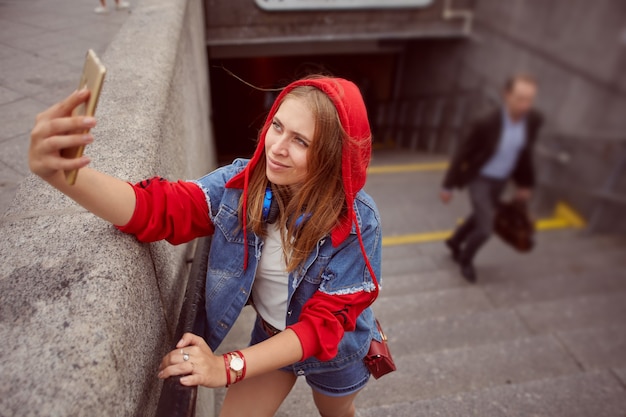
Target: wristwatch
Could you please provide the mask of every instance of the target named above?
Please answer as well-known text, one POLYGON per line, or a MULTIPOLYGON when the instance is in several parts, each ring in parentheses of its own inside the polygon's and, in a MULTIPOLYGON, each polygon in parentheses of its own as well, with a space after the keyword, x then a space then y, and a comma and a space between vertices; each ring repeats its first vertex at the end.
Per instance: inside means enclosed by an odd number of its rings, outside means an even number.
POLYGON ((230 355, 230 359, 229 368, 235 373, 236 377, 234 383, 236 383, 243 379, 245 366, 245 362, 242 354, 238 352, 232 352, 228 355, 230 355))

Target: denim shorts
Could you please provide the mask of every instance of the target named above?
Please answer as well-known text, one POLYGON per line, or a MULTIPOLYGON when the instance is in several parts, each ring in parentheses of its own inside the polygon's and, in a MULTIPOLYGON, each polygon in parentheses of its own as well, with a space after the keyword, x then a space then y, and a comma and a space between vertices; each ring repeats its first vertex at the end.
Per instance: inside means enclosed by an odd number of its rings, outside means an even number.
MULTIPOLYGON (((355 393, 364 387, 367 383, 370 377, 370 373, 362 360, 357 360, 347 364, 345 367, 306 375, 306 381, 313 390, 327 396, 336 397, 346 396, 355 393)), ((258 315, 252 332, 250 345, 254 345, 266 340, 270 337, 263 328, 260 317, 258 315)), ((280 369, 283 371, 297 374, 292 365, 280 369)))

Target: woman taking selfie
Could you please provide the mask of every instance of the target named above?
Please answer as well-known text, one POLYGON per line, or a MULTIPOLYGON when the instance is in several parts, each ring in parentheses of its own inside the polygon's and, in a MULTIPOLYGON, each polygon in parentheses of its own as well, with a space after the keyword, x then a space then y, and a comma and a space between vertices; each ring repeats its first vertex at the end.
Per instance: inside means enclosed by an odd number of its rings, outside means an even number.
POLYGON ((92 135, 65 134, 96 125, 93 118, 71 117, 71 110, 88 98, 88 91, 79 91, 39 115, 32 132, 29 160, 31 170, 87 209, 145 243, 164 239, 176 245, 201 236, 212 235, 206 282, 207 333, 204 338, 186 333, 173 351, 163 358, 158 374, 159 379, 182 374, 181 384, 211 387, 229 386, 220 416, 273 416, 299 376, 304 376, 311 388, 320 416, 354 417, 354 399, 371 376, 363 361, 373 338, 381 340, 370 306, 377 296, 381 262, 381 233, 379 216, 373 200, 363 191, 371 150, 371 136, 365 107, 358 87, 345 79, 320 77, 300 80, 286 86, 276 100, 259 135, 257 150, 249 161, 240 159, 195 181, 170 182, 158 177, 132 185, 86 167, 89 158, 65 159, 60 156, 61 149, 93 142, 92 135), (213 355, 247 303, 252 304, 258 314, 249 346, 223 355, 213 355), (63 170, 80 169, 75 186, 66 185, 63 170))

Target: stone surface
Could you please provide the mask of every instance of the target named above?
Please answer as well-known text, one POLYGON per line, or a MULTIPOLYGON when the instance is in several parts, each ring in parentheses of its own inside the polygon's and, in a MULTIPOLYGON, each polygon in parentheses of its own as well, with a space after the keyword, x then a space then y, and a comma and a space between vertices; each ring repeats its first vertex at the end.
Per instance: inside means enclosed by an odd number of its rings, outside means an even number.
POLYGON ((610 374, 605 372, 565 376, 560 378, 529 382, 524 384, 500 386, 476 392, 421 401, 408 402, 401 404, 359 410, 361 417, 466 417, 538 417, 557 416, 580 417, 622 417, 626 407, 626 393, 610 374))
MULTIPOLYGON (((0 256, 7 261, 0 265, 0 339, 13 342, 0 353, 0 413, 4 416, 153 415, 161 386, 155 374, 163 354, 173 348, 173 333, 186 286, 189 253, 187 245, 141 244, 90 214, 37 178, 28 177, 20 186, 16 198, 0 220, 0 233, 6 237, 0 245, 0 256)), ((12 172, 26 176, 25 147, 35 114, 72 91, 78 80, 86 47, 96 48, 108 72, 98 108, 98 126, 93 132, 97 142, 87 148, 94 168, 131 182, 159 174, 172 179, 198 177, 215 166, 209 122, 209 96, 202 5, 199 0, 172 3, 164 0, 146 0, 130 14, 112 12, 107 16, 93 15, 93 4, 80 9, 70 2, 10 2, 0 4, 0 53, 3 57, 0 79, 3 125, 0 138, 0 173, 10 182, 12 172), (14 22, 5 24, 11 12, 14 22)), ((212 391, 200 396, 210 406, 212 391)))
POLYGON ((593 295, 571 298, 566 298, 561 300, 526 304, 516 308, 522 319, 526 322, 533 332, 546 333, 558 330, 569 330, 595 326, 603 326, 611 324, 622 324, 626 313, 626 292, 622 291, 607 294, 593 295))
POLYGON ((464 392, 473 391, 492 386, 516 384, 532 380, 549 378, 578 372, 578 368, 575 362, 565 354, 558 341, 548 335, 525 339, 519 339, 509 342, 475 346, 465 348, 441 350, 433 353, 418 355, 401 355, 395 359, 399 370, 378 381, 372 381, 364 390, 359 402, 361 407, 371 407, 387 403, 400 402, 430 398, 464 392))
POLYGON ((397 295, 402 295, 412 291, 434 291, 469 286, 469 285, 460 275, 457 269, 452 266, 448 269, 441 269, 432 271, 407 273, 400 275, 387 275, 383 272, 382 289, 380 297, 385 297, 397 295))
POLYGON ((592 270, 581 273, 570 273, 548 274, 537 277, 521 278, 516 280, 492 282, 485 286, 485 290, 496 305, 510 305, 553 300, 566 297, 574 297, 587 294, 626 290, 626 269, 613 267, 592 270))
POLYGON ((558 337, 566 345, 568 349, 581 364, 586 369, 601 369, 626 367, 626 327, 622 324, 613 326, 589 328, 558 333, 558 337))
POLYGON ((528 337, 530 334, 520 319, 513 311, 494 310, 485 312, 476 312, 457 315, 442 316, 424 320, 417 320, 411 316, 407 317, 403 320, 386 320, 382 323, 394 355, 406 355, 435 352, 435 351, 502 342, 528 337))
POLYGON ((615 373, 620 380, 623 385, 626 386, 626 368, 622 368, 614 370, 615 373))
POLYGON ((117 415, 132 415, 142 407, 149 407, 160 387, 154 375, 165 347, 171 345, 165 324, 165 318, 147 248, 136 245, 132 238, 123 236, 102 221, 87 213, 68 213, 5 221, 1 228, 4 239, 0 249, 0 256, 5 260, 0 267, 0 335, 7 345, 0 353, 2 376, 0 408, 4 416, 117 415))
POLYGON ((381 320, 392 322, 402 321, 407 319, 418 320, 435 317, 489 310, 492 306, 481 290, 477 288, 454 288, 449 290, 434 291, 391 297, 382 297, 376 302, 375 309, 381 320))

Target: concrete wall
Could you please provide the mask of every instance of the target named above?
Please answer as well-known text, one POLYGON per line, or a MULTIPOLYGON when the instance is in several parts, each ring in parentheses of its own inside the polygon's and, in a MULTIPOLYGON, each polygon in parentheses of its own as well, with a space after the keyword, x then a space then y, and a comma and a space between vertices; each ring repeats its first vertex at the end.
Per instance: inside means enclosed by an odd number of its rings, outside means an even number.
MULTIPOLYGON (((82 209, 40 180, 31 176, 21 185, 14 203, 0 222, 0 234, 4 240, 0 248, 0 368, 3 372, 0 387, 0 413, 4 416, 148 416, 154 413, 161 385, 155 376, 161 357, 174 346, 173 334, 185 290, 190 246, 183 245, 175 247, 166 243, 142 244, 82 209)), ((141 0, 102 58, 108 72, 98 111, 99 125, 95 131, 96 143, 88 148, 94 167, 125 180, 134 181, 155 175, 176 179, 197 177, 215 167, 209 115, 209 93, 203 5, 201 1, 141 0)))
POLYGON ((493 88, 497 88, 505 77, 514 70, 525 69, 538 75, 541 83, 539 106, 549 112, 551 123, 556 130, 570 135, 591 132, 598 134, 622 132, 626 129, 626 120, 623 116, 626 111, 626 54, 623 37, 626 3, 619 0, 600 0, 592 2, 584 0, 560 0, 545 2, 522 0, 501 1, 497 0, 478 0, 476 8, 476 32, 477 40, 467 52, 466 67, 469 72, 488 80, 493 88))

